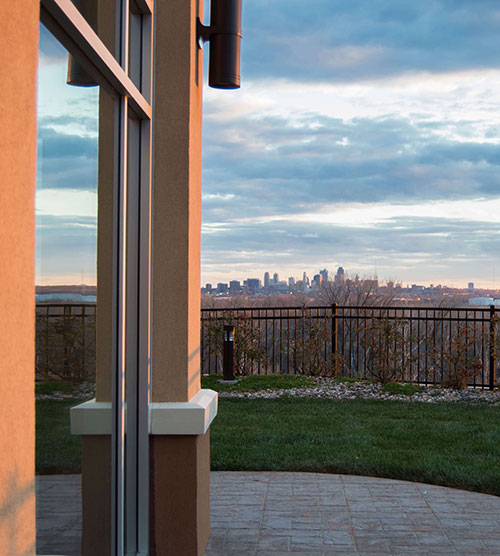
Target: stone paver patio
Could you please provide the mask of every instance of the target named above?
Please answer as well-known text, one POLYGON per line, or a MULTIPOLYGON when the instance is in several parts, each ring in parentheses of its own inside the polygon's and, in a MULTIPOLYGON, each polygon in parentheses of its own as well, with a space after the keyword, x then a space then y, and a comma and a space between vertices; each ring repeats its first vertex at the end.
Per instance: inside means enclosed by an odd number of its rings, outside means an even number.
MULTIPOLYGON (((294 554, 308 556, 343 554, 388 555, 418 555, 455 554, 471 556, 481 554, 500 555, 500 497, 416 483, 365 477, 306 473, 240 472, 214 472, 211 476, 211 514, 212 534, 205 556, 277 556, 294 554)), ((80 476, 43 476, 37 478, 38 554, 78 555, 80 535, 79 515, 80 493, 80 476)))

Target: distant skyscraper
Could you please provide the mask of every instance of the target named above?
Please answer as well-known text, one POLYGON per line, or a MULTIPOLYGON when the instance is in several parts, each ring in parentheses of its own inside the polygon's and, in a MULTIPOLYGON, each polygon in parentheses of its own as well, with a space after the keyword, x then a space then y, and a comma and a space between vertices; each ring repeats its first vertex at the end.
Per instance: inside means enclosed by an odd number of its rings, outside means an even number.
POLYGON ((230 291, 235 292, 240 291, 241 289, 240 282, 237 280, 232 280, 231 282, 230 280, 229 287, 230 291))
POLYGON ((264 277, 264 288, 268 289, 270 285, 270 276, 269 272, 265 272, 264 277))
POLYGON ((273 284, 278 284, 279 280, 278 273, 274 273, 273 278, 273 284))
POLYGON ((315 274, 313 278, 313 287, 318 288, 319 288, 321 284, 322 276, 321 274, 315 274))
POLYGON ((261 283, 260 279, 256 278, 248 278, 246 281, 247 286, 248 290, 248 293, 253 294, 255 294, 257 290, 261 288, 261 283))
POLYGON ((217 292, 220 293, 227 293, 228 289, 228 284, 226 283, 218 283, 217 286, 217 292))
POLYGON ((308 285, 309 281, 307 275, 307 274, 304 270, 303 275, 303 281, 302 279, 304 286, 308 285))
POLYGON ((474 289, 474 284, 473 282, 469 282, 468 285, 468 290, 473 291, 474 289))
POLYGON ((338 267, 336 276, 335 277, 335 282, 337 283, 341 283, 344 281, 345 277, 345 275, 343 267, 338 267))
POLYGON ((289 277, 288 280, 288 285, 289 287, 293 287, 295 284, 295 278, 293 277, 289 277))
POLYGON ((211 292, 212 290, 212 285, 211 283, 207 283, 205 289, 206 287, 206 291, 208 292, 211 292))
POLYGON ((320 270, 320 274, 322 277, 322 282, 327 282, 328 280, 328 270, 326 269, 322 269, 324 270, 320 270))

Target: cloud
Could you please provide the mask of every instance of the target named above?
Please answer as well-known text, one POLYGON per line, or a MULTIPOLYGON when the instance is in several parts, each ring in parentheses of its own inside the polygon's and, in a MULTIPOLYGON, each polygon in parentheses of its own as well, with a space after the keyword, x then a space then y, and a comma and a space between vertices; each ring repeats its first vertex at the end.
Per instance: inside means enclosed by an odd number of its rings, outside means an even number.
POLYGON ((497 53, 500 45, 500 11, 496 0, 479 0, 473 3, 468 0, 431 0, 419 3, 396 0, 352 0, 348 2, 341 0, 312 0, 306 3, 301 0, 253 0, 244 4, 243 14, 242 79, 272 79, 347 81, 382 78, 398 74, 417 71, 444 72, 475 68, 499 68, 497 53))
MULTIPOLYGON (((38 152, 37 189, 73 189, 95 191, 97 186, 97 163, 98 146, 96 137, 56 132, 42 121, 38 133, 38 152)), ((62 120, 67 119, 63 116, 62 120)))
POLYGON ((300 212, 327 204, 349 202, 372 203, 390 200, 404 202, 444 199, 448 200, 498 196, 500 185, 500 156, 497 144, 456 141, 442 138, 441 132, 450 122, 431 122, 392 117, 380 118, 356 118, 348 121, 312 113, 292 119, 275 116, 242 116, 230 122, 210 122, 206 127, 204 158, 204 217, 206 221, 215 221, 243 212, 255 216, 300 212))
POLYGON ((47 215, 37 215, 36 268, 36 275, 37 283, 51 283, 59 277, 78 283, 86 282, 91 283, 95 281, 96 269, 96 248, 97 230, 95 217, 75 217, 47 215))
POLYGON ((68 54, 67 50, 63 47, 59 41, 57 41, 47 28, 40 22, 39 29, 39 58, 41 66, 42 65, 67 64, 68 54))
POLYGON ((472 279, 478 281, 477 266, 482 267, 481 278, 491 279, 500 246, 500 223, 469 220, 465 222, 458 218, 447 219, 419 216, 412 217, 390 217, 374 225, 362 227, 309 222, 232 222, 221 228, 215 233, 203 235, 202 263, 204 275, 224 282, 224 275, 242 279, 252 276, 262 277, 263 272, 277 270, 286 275, 300 276, 304 270, 310 273, 324 267, 333 271, 339 265, 344 266, 349 272, 370 275, 378 273, 379 277, 415 281, 440 283, 452 281, 458 283, 462 280, 465 288, 466 281, 472 279))

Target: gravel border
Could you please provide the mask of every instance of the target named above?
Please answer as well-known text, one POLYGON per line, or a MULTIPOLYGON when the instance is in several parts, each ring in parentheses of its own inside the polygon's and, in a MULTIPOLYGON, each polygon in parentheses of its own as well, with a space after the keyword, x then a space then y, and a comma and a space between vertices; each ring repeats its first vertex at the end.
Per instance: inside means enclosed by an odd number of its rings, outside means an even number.
POLYGON ((219 392, 220 398, 274 399, 284 397, 309 398, 324 398, 337 400, 368 399, 431 403, 448 402, 462 402, 485 403, 492 405, 500 405, 500 393, 498 389, 494 391, 470 388, 458 390, 436 386, 418 386, 419 391, 413 395, 391 394, 382 390, 380 384, 369 382, 344 382, 329 378, 316 378, 312 378, 316 383, 314 387, 273 390, 263 390, 252 392, 245 392, 231 391, 219 392))
MULTIPOLYGON (((381 400, 434 403, 447 402, 454 402, 485 403, 489 405, 500 405, 500 390, 493 391, 470 388, 459 390, 437 386, 418 386, 419 391, 411 395, 393 394, 383 391, 381 385, 373 382, 344 382, 330 378, 312 377, 316 385, 305 388, 270 389, 255 391, 219 391, 219 398, 274 399, 285 397, 302 398, 324 398, 338 400, 350 400, 354 399, 381 400)), ((78 386, 78 391, 68 392, 53 392, 49 394, 36 394, 36 400, 84 400, 93 398, 95 394, 95 385, 88 383, 84 383, 78 386)))

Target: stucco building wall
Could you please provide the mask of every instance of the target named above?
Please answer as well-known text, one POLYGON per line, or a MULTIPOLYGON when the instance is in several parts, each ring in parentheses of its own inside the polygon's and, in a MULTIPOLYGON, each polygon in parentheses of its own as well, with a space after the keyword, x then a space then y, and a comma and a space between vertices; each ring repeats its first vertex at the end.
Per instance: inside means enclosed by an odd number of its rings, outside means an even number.
POLYGON ((0 336, 0 555, 25 556, 35 554, 34 434, 34 308, 35 222, 36 135, 36 81, 38 57, 38 23, 39 9, 37 0, 20 0, 0 3, 0 18, 3 27, 0 36, 0 78, 2 87, 0 122, 0 336))

